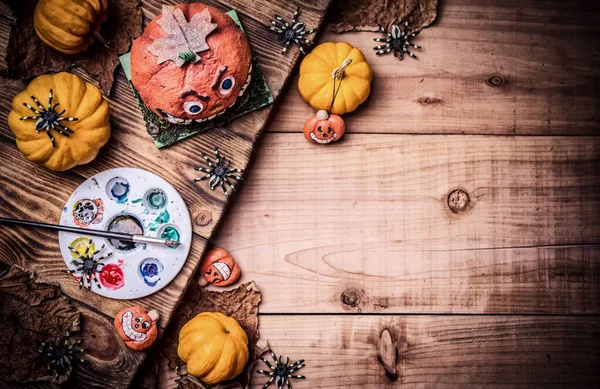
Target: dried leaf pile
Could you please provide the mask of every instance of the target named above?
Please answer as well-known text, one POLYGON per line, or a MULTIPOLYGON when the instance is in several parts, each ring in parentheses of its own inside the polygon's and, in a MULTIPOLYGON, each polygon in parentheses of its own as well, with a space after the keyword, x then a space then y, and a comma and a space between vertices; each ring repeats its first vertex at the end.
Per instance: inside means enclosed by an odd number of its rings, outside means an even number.
POLYGON ((0 262, 0 327, 3 333, 0 339, 0 386, 2 386, 2 380, 23 383, 37 381, 50 381, 53 377, 53 373, 49 373, 46 369, 47 363, 40 357, 38 350, 41 342, 50 340, 64 336, 68 332, 74 332, 80 329, 80 313, 61 292, 58 286, 38 281, 31 273, 15 265, 9 266, 0 262))
POLYGON ((402 21, 408 20, 412 31, 419 31, 433 23, 436 20, 438 0, 398 0, 394 1, 386 0, 338 0, 329 13, 332 17, 330 30, 337 33, 341 33, 351 31, 378 31, 378 23, 388 28, 393 24, 398 24, 402 21))
POLYGON ((133 387, 148 388, 168 387, 189 388, 202 388, 185 376, 179 377, 174 371, 185 363, 179 359, 177 352, 179 332, 186 322, 202 312, 219 312, 235 318, 246 332, 249 340, 250 361, 245 371, 235 381, 212 386, 211 389, 247 388, 249 381, 249 377, 257 356, 265 350, 257 350, 257 343, 259 339, 258 324, 258 306, 261 300, 261 294, 256 284, 252 281, 241 285, 233 290, 221 292, 204 289, 196 283, 190 285, 163 337, 162 342, 155 353, 149 357, 138 373, 133 387))
POLYGON ((133 38, 138 37, 142 31, 142 12, 139 6, 140 0, 108 0, 110 16, 108 20, 102 27, 101 33, 110 44, 108 50, 100 42, 96 41, 87 52, 74 55, 63 54, 43 44, 36 34, 33 25, 33 14, 38 0, 22 0, 22 13, 17 15, 17 20, 12 29, 7 50, 8 76, 17 79, 34 77, 49 72, 56 72, 65 71, 76 66, 82 68, 88 75, 97 80, 100 88, 105 94, 109 94, 114 80, 114 72, 119 63, 118 57, 128 51, 133 38))

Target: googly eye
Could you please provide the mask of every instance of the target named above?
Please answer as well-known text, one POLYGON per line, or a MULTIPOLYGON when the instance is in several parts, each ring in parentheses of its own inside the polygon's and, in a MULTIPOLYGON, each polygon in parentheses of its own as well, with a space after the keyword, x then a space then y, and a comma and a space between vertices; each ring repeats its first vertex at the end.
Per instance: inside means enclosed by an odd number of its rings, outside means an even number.
POLYGON ((195 115, 200 113, 203 109, 203 107, 201 103, 197 101, 185 101, 183 107, 185 111, 185 112, 191 115, 195 115))
POLYGON ((235 84, 235 80, 233 76, 230 76, 222 80, 220 87, 220 93, 223 95, 227 95, 232 92, 233 87, 235 84))
POLYGON ((142 323, 142 328, 146 329, 150 327, 150 323, 146 321, 142 323))
POLYGON ((139 316, 137 317, 136 317, 135 321, 139 323, 140 322, 144 319, 140 316, 139 316))

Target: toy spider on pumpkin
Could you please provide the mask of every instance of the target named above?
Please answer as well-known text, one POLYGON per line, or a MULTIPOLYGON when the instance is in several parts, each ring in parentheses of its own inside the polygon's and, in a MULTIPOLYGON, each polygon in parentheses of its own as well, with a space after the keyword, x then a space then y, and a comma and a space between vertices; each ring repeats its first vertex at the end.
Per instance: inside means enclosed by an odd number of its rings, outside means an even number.
POLYGON ((94 257, 105 248, 104 244, 97 250, 89 254, 90 250, 93 244, 92 240, 90 239, 89 243, 83 254, 71 246, 68 247, 71 252, 75 254, 77 258, 72 260, 71 263, 77 267, 73 270, 63 270, 63 272, 72 274, 80 271, 79 280, 79 289, 82 289, 87 280, 87 285, 88 290, 91 290, 92 284, 92 280, 100 290, 101 286, 95 274, 100 271, 99 266, 105 266, 101 261, 105 260, 113 254, 112 252, 106 254, 106 255, 96 258, 94 257))
POLYGON ((273 26, 269 27, 269 30, 280 35, 279 40, 284 40, 284 47, 281 53, 286 54, 288 47, 292 42, 296 44, 303 55, 307 55, 306 54, 303 44, 312 45, 313 41, 306 39, 305 35, 313 34, 318 29, 314 28, 305 31, 306 26, 304 22, 297 22, 299 11, 299 7, 297 7, 293 15, 291 23, 288 23, 285 19, 275 14, 275 20, 271 20, 270 22, 273 26))
POLYGON ((38 353, 48 358, 50 361, 46 368, 49 371, 54 371, 54 380, 58 380, 59 376, 67 375, 73 368, 73 362, 78 361, 83 363, 86 360, 80 356, 85 350, 79 347, 83 341, 83 338, 73 343, 68 340, 70 334, 67 330, 66 337, 57 339, 52 342, 42 342, 38 351, 38 353))
POLYGON ((45 131, 52 142, 53 147, 56 147, 54 138, 50 131, 54 130, 67 137, 74 132, 73 131, 59 122, 64 121, 77 121, 79 118, 71 117, 62 117, 66 110, 57 113, 56 109, 60 103, 53 104, 53 90, 50 88, 49 95, 49 101, 47 109, 45 108, 35 96, 30 96, 38 106, 39 110, 29 104, 24 102, 23 105, 32 111, 37 116, 29 116, 21 117, 20 120, 36 120, 35 127, 36 132, 45 131))
POLYGON ((405 53, 416 60, 417 56, 407 49, 413 47, 420 50, 422 47, 411 42, 410 39, 417 36, 420 32, 411 32, 407 20, 404 24, 404 31, 396 24, 392 25, 392 31, 390 32, 381 25, 379 25, 379 31, 387 35, 387 38, 375 38, 374 41, 379 42, 384 42, 384 44, 376 46, 372 49, 377 50, 376 55, 382 55, 387 54, 393 51, 395 57, 399 57, 399 61, 403 59, 405 53))
POLYGON ((234 192, 236 190, 235 186, 228 180, 233 179, 237 181, 241 181, 244 179, 235 173, 243 173, 244 169, 230 168, 231 160, 227 160, 227 163, 225 163, 226 158, 221 156, 217 147, 215 147, 214 150, 216 160, 215 160, 214 164, 206 154, 202 153, 201 154, 209 168, 199 167, 194 168, 194 170, 205 172, 207 175, 194 179, 194 183, 202 180, 209 179, 209 186, 212 191, 219 185, 220 185, 227 199, 229 199, 230 195, 225 186, 226 183, 234 192))
POLYGON ((267 359, 261 356, 261 360, 268 366, 271 371, 267 371, 260 369, 257 372, 271 377, 263 387, 265 389, 274 381, 278 389, 282 389, 286 383, 288 389, 293 388, 289 380, 290 378, 301 379, 306 379, 305 375, 291 374, 305 367, 304 360, 302 359, 289 365, 289 357, 286 357, 286 362, 282 363, 282 356, 280 356, 278 360, 272 349, 268 350, 275 363, 273 366, 267 359))

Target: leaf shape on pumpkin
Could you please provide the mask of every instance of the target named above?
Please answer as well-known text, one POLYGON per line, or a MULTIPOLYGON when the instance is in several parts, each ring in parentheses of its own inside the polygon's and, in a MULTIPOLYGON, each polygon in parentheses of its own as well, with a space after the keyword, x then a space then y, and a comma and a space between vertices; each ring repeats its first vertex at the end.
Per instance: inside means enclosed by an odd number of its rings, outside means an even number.
POLYGON ((181 9, 168 5, 163 5, 161 18, 156 22, 160 25, 167 36, 162 38, 156 38, 148 48, 148 51, 157 57, 157 63, 160 64, 169 60, 175 62, 180 68, 184 64, 189 61, 193 63, 200 61, 200 57, 196 54, 209 49, 206 39, 209 34, 217 28, 217 24, 211 22, 211 16, 207 7, 201 12, 194 15, 188 23, 181 9))

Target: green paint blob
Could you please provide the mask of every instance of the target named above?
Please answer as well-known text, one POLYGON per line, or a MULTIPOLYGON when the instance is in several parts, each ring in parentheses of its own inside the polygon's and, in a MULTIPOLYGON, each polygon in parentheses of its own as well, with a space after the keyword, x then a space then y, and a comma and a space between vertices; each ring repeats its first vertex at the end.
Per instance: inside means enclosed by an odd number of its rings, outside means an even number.
POLYGON ((148 225, 149 230, 152 231, 157 231, 161 224, 164 224, 169 222, 170 218, 170 216, 167 210, 164 210, 157 216, 155 220, 148 225))
POLYGON ((166 205, 167 201, 167 197, 163 190, 155 189, 146 194, 146 202, 149 208, 158 210, 162 208, 166 205))
POLYGON ((132 200, 132 203, 138 203, 142 201, 142 199, 140 198, 138 199, 132 200))
MULTIPOLYGON (((160 238, 167 240, 171 240, 175 241, 180 242, 180 235, 179 231, 175 228, 170 226, 167 226, 162 233, 161 232, 160 238)), ((178 247, 169 247, 172 249, 176 249, 178 247)))

